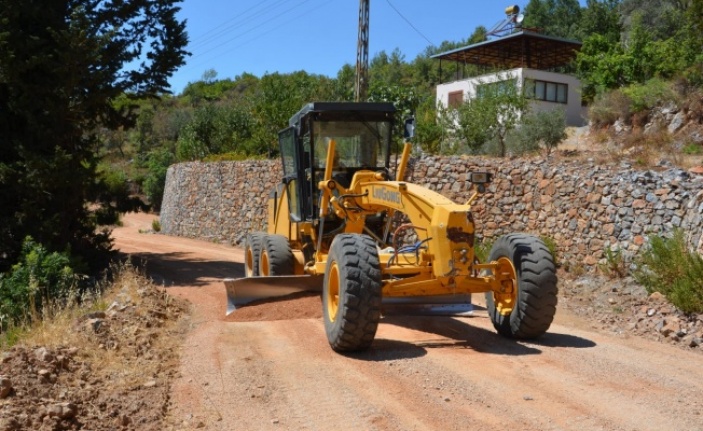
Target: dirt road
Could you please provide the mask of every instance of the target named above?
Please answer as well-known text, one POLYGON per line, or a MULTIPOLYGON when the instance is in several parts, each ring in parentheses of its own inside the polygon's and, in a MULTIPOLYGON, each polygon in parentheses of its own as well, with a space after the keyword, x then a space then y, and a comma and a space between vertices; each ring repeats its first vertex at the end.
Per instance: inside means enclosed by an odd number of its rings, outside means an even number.
POLYGON ((560 311, 549 333, 537 342, 516 342, 496 335, 484 311, 477 310, 472 318, 405 316, 384 317, 371 350, 363 353, 342 356, 329 349, 319 314, 320 298, 302 298, 278 310, 272 305, 246 311, 248 316, 261 321, 237 321, 225 317, 225 295, 221 278, 242 275, 242 250, 196 240, 138 233, 151 227, 152 215, 128 215, 124 227, 115 230, 116 248, 146 261, 149 273, 168 287, 169 292, 192 301, 194 308, 192 327, 183 347, 181 373, 172 390, 172 414, 180 429, 237 430, 451 430, 456 429, 507 430, 703 430, 703 356, 660 343, 593 332, 588 323, 560 311), (290 319, 271 320, 277 316, 290 319))

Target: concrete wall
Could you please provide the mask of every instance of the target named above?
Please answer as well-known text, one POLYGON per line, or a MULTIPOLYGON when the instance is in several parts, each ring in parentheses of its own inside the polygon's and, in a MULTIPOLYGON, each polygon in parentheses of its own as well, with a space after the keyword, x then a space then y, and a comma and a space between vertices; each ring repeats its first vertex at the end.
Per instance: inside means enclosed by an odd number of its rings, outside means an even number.
MULTIPOLYGON (((552 238, 558 244, 560 261, 593 266, 603 257, 603 250, 608 247, 620 249, 632 256, 644 244, 647 235, 673 231, 674 227, 684 228, 692 244, 703 252, 703 178, 678 169, 637 171, 626 165, 609 168, 590 161, 576 160, 556 164, 537 159, 504 160, 463 157, 432 157, 415 159, 407 175, 412 181, 439 192, 461 204, 470 197, 468 177, 470 171, 486 170, 494 173, 494 181, 474 206, 478 234, 489 238, 511 232, 524 232, 552 238)), ((224 243, 239 244, 249 230, 264 230, 266 220, 266 199, 281 175, 279 161, 246 161, 248 162, 186 163, 169 167, 161 217, 162 230, 168 234, 207 239, 224 243)))

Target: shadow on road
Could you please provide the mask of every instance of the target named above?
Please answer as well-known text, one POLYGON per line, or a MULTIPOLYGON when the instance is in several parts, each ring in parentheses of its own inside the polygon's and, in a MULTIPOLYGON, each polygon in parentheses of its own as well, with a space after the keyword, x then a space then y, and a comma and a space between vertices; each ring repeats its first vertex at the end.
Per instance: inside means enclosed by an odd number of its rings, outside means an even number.
POLYGON ((531 344, 535 344, 540 346, 551 347, 576 348, 591 348, 596 346, 597 344, 591 340, 568 334, 562 334, 549 332, 535 340, 531 340, 531 344))
POLYGON ((372 362, 379 362, 396 360, 401 359, 410 359, 424 356, 428 353, 425 348, 409 342, 379 338, 377 337, 370 348, 367 351, 342 353, 343 355, 353 359, 372 362))
POLYGON ((120 260, 125 261, 130 260, 132 264, 144 270, 147 275, 156 283, 167 287, 176 286, 203 286, 215 279, 233 278, 242 277, 244 273, 244 264, 227 261, 207 261, 187 258, 188 253, 175 252, 162 254, 143 252, 144 253, 119 254, 120 260))
POLYGON ((527 341, 512 339, 501 336, 495 332, 471 325, 464 321, 442 316, 405 316, 395 315, 386 317, 380 322, 414 330, 434 334, 440 337, 412 342, 404 342, 381 339, 376 340, 369 351, 355 354, 350 356, 361 360, 376 361, 410 358, 422 356, 426 354, 427 349, 436 348, 462 348, 469 349, 479 352, 519 356, 543 353, 539 347, 588 348, 596 346, 596 342, 569 334, 548 333, 536 340, 527 341))

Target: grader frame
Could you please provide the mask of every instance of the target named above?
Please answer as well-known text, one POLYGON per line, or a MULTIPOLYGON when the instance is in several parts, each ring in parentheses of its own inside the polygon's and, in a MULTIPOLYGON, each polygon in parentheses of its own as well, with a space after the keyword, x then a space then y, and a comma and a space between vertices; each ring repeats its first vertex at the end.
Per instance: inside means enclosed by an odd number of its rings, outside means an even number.
POLYGON ((362 350, 371 345, 384 309, 399 304, 469 304, 471 294, 485 293, 488 312, 497 331, 508 337, 531 338, 542 335, 550 327, 556 308, 557 279, 552 255, 540 238, 523 234, 508 234, 496 240, 486 263, 479 262, 475 250, 475 224, 470 207, 493 177, 488 172, 474 172, 468 176, 475 190, 466 203, 457 204, 437 192, 404 180, 412 146, 405 142, 395 173, 389 168, 395 109, 388 103, 315 103, 307 105, 291 118, 289 127, 279 133, 284 178, 269 197, 268 231, 249 233, 245 246, 245 278, 225 281, 231 311, 252 300, 284 295, 301 290, 322 290, 324 323, 329 343, 337 351, 362 350))

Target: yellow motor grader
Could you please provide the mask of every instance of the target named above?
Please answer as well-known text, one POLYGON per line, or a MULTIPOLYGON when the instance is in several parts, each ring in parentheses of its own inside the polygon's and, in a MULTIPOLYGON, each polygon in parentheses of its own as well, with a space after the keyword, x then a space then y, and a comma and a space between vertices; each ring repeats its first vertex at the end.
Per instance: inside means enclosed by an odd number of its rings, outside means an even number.
POLYGON ((493 177, 487 172, 469 173, 474 192, 467 203, 457 204, 436 192, 404 180, 412 145, 406 142, 395 170, 390 169, 391 149, 395 110, 391 103, 314 102, 306 105, 290 119, 289 126, 278 134, 284 177, 269 197, 267 232, 251 232, 245 239, 245 278, 225 280, 228 299, 228 313, 251 301, 307 290, 322 290, 323 320, 329 344, 335 351, 354 351, 368 348, 374 339, 378 324, 385 309, 404 304, 452 306, 470 304, 471 293, 485 293, 488 313, 496 330, 505 337, 534 338, 546 333, 554 317, 557 301, 557 280, 553 256, 539 238, 523 234, 508 234, 496 240, 486 262, 480 262, 475 252, 475 225, 470 207, 493 177))

